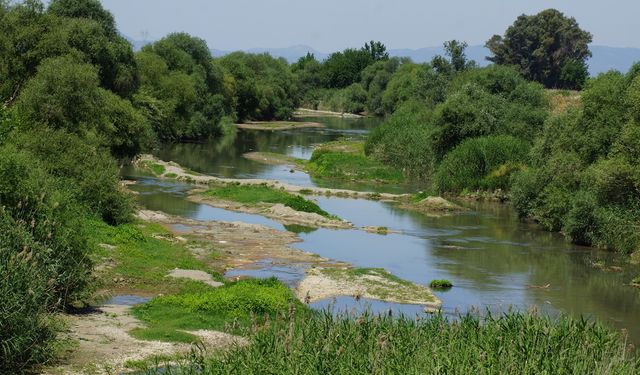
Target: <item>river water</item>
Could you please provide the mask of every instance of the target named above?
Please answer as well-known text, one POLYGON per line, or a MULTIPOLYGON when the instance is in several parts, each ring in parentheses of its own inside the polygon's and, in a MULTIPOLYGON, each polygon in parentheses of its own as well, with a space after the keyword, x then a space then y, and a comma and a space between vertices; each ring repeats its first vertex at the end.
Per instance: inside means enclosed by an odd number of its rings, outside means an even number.
MULTIPOLYGON (((627 285, 639 268, 627 265, 622 257, 615 254, 570 244, 561 235, 542 231, 534 225, 520 222, 509 205, 481 203, 465 204, 473 209, 468 213, 453 216, 435 217, 399 209, 390 203, 343 198, 314 197, 323 209, 359 226, 385 226, 396 233, 382 235, 353 230, 312 229, 286 227, 267 218, 227 211, 187 201, 184 197, 189 186, 139 175, 126 170, 127 177, 137 179, 140 203, 147 208, 198 220, 242 221, 297 232, 303 241, 293 247, 363 267, 381 267, 404 279, 426 284, 435 279, 449 279, 455 286, 447 292, 435 292, 443 302, 443 312, 453 315, 471 310, 499 312, 510 308, 524 310, 533 308, 552 315, 565 313, 600 319, 614 328, 628 330, 631 341, 640 344, 640 290, 627 285)), ((375 119, 358 119, 320 118, 311 120, 327 124, 326 129, 301 129, 279 132, 239 131, 236 135, 201 144, 186 143, 163 146, 155 155, 163 160, 174 161, 197 172, 221 177, 272 179, 303 186, 314 186, 397 193, 418 191, 419 187, 414 185, 394 186, 333 182, 314 179, 302 172, 292 172, 285 166, 265 165, 243 158, 242 154, 252 151, 269 151, 309 159, 316 144, 343 138, 364 139, 369 131, 380 123, 375 119)), ((301 277, 303 270, 266 264, 262 269, 232 271, 229 276, 241 274, 260 277, 275 275, 291 286, 301 277)), ((391 307, 407 314, 415 314, 420 311, 414 306, 387 304, 377 301, 368 301, 366 306, 381 310, 391 307)), ((362 302, 357 303, 348 297, 314 304, 317 308, 332 305, 360 309, 362 302)))

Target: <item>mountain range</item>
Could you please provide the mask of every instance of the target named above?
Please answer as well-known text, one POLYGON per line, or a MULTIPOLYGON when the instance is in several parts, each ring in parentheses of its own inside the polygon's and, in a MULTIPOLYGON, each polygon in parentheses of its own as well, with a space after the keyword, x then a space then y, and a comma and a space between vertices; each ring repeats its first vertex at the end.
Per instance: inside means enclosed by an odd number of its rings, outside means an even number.
MULTIPOLYGON (((589 71, 592 76, 611 70, 617 70, 623 72, 627 72, 633 63, 640 61, 640 48, 624 48, 595 45, 591 45, 592 56, 588 62, 589 71)), ((275 57, 281 57, 292 63, 308 53, 313 53, 318 60, 325 60, 330 54, 305 45, 296 45, 291 47, 281 48, 254 48, 243 51, 250 53, 268 53, 275 57)), ((444 55, 444 47, 428 47, 417 49, 388 49, 390 56, 395 57, 408 57, 418 63, 430 61, 435 55, 444 55)), ((466 53, 468 58, 477 62, 483 67, 489 63, 486 59, 490 54, 486 47, 478 45, 467 47, 466 53)), ((212 55, 217 58, 233 52, 217 49, 211 49, 212 55)), ((138 41, 129 39, 136 51, 151 41, 138 41)))

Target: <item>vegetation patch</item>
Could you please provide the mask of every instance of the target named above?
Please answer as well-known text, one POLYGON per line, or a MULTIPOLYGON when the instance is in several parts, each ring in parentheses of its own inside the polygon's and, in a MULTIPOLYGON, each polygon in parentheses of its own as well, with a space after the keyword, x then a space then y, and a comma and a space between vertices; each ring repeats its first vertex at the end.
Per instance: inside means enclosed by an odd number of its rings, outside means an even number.
POLYGON ((444 279, 440 280, 432 280, 430 283, 430 287, 436 289, 448 289, 453 287, 453 285, 449 280, 445 280, 444 279))
POLYGON ((315 268, 308 271, 306 277, 301 281, 296 290, 296 295, 302 300, 309 302, 340 296, 354 296, 400 303, 416 304, 425 305, 432 308, 440 307, 441 303, 432 293, 429 288, 399 278, 383 269, 373 268, 315 268))
POLYGON ((633 286, 640 287, 640 276, 639 276, 634 279, 633 279, 631 283, 633 286))
POLYGON ((319 147, 314 151, 307 167, 308 173, 314 177, 344 180, 349 180, 386 183, 400 183, 405 181, 404 176, 398 169, 387 166, 371 158, 367 157, 364 153, 364 143, 360 142, 338 141, 326 144, 319 147))
POLYGON ((289 193, 285 191, 272 188, 266 185, 229 185, 222 187, 212 188, 202 193, 202 195, 235 202, 251 205, 256 205, 261 203, 282 204, 297 211, 318 214, 326 218, 335 219, 336 217, 321 209, 316 203, 306 199, 301 196, 289 193))
POLYGON ((134 336, 142 339, 185 342, 192 342, 196 340, 196 336, 184 331, 190 331, 204 329, 210 330, 237 329, 247 326, 252 323, 252 318, 260 319, 275 318, 278 314, 287 312, 290 308, 294 308, 299 314, 306 314, 309 309, 297 300, 290 289, 275 278, 269 279, 249 279, 227 284, 221 287, 197 293, 192 292, 159 297, 143 305, 136 306, 133 310, 135 316, 147 324, 147 327, 132 331, 134 336))
MULTIPOLYGON (((167 277, 170 272, 175 269, 197 270, 207 272, 217 281, 224 281, 219 273, 211 271, 211 267, 203 260, 197 259, 187 246, 193 241, 182 238, 177 238, 159 224, 151 223, 142 224, 138 223, 127 224, 114 227, 95 221, 90 224, 90 238, 95 248, 95 255, 101 287, 112 292, 117 291, 142 294, 175 293, 188 289, 197 290, 210 288, 204 283, 183 279, 167 277)), ((215 249, 209 247, 210 259, 216 255, 215 249)), ((201 243, 196 244, 200 247, 205 245, 201 243)))
POLYGON ((511 313, 494 317, 490 315, 484 318, 466 314, 453 321, 439 314, 417 320, 412 317, 394 317, 365 314, 356 319, 349 315, 336 316, 327 313, 305 319, 287 318, 278 319, 265 326, 254 327, 250 345, 206 358, 201 356, 192 359, 185 364, 162 373, 170 375, 198 373, 215 374, 244 373, 264 373, 266 365, 271 374, 298 374, 302 372, 325 374, 413 374, 431 373, 437 369, 454 374, 554 374, 558 373, 579 374, 599 374, 608 373, 624 375, 636 374, 640 369, 640 359, 630 352, 620 335, 597 323, 566 317, 553 319, 530 314, 511 313))

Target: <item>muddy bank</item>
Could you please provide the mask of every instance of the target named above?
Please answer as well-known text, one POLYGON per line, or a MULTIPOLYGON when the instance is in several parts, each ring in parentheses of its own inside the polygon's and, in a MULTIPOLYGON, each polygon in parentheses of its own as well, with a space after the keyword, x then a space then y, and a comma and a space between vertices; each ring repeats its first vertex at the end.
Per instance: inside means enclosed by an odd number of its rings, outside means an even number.
POLYGON ((267 185, 274 188, 283 190, 288 192, 309 195, 318 195, 344 197, 363 199, 386 200, 393 201, 411 198, 409 194, 397 194, 366 192, 343 189, 337 189, 313 187, 305 187, 288 184, 277 181, 262 179, 243 179, 221 178, 197 174, 187 170, 176 163, 163 161, 158 159, 151 155, 141 155, 134 162, 134 166, 141 169, 152 173, 160 178, 177 180, 182 182, 200 185, 207 185, 211 184, 222 185, 228 185, 232 184, 239 185, 267 185))
POLYGON ((402 202, 397 206, 403 209, 414 211, 433 216, 439 216, 460 213, 469 211, 468 209, 440 197, 431 196, 418 201, 406 201, 402 202))
POLYGON ((179 235, 189 235, 202 240, 211 241, 222 255, 218 261, 224 269, 250 267, 267 259, 277 259, 291 263, 301 263, 313 266, 322 266, 329 267, 342 264, 319 256, 315 254, 295 249, 289 246, 301 240, 295 233, 276 230, 265 226, 240 222, 199 221, 168 215, 158 212, 144 210, 139 212, 138 217, 144 220, 163 224, 170 230, 179 235))
POLYGON ((304 279, 300 282, 295 291, 297 297, 302 301, 309 303, 325 299, 342 296, 352 296, 356 298, 366 298, 398 303, 422 305, 429 309, 437 309, 443 304, 431 291, 428 287, 402 280, 381 269, 369 269, 335 268, 329 269, 313 268, 308 270, 304 279))
POLYGON ((364 118, 365 116, 350 113, 342 112, 338 112, 323 110, 317 110, 302 108, 300 108, 295 111, 294 116, 299 118, 310 117, 329 117, 352 118, 364 118))
POLYGON ((301 122, 283 121, 261 122, 255 121, 257 122, 250 122, 238 124, 234 124, 237 128, 247 130, 272 131, 277 131, 297 129, 306 128, 325 128, 326 126, 320 123, 314 122, 301 122))
POLYGON ((251 152, 241 155, 246 159, 250 160, 264 164, 271 165, 284 165, 291 166, 293 169, 303 171, 304 169, 304 160, 282 154, 275 153, 269 152, 251 152))
POLYGON ((215 198, 201 195, 201 191, 193 191, 186 199, 198 203, 210 205, 214 207, 240 212, 259 215, 267 217, 286 225, 298 225, 315 228, 346 229, 353 228, 353 224, 349 222, 338 219, 333 219, 325 217, 315 213, 297 211, 282 204, 275 204, 263 203, 255 205, 249 205, 215 198))

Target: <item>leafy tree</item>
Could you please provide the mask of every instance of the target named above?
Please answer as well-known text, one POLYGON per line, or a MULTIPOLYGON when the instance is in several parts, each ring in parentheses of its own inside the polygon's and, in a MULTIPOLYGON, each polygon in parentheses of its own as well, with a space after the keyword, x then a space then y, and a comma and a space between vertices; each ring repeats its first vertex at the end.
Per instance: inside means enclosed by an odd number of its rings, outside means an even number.
POLYGON ((295 80, 286 60, 274 58, 267 54, 251 54, 236 52, 220 59, 220 64, 234 77, 237 97, 237 112, 239 120, 253 119, 260 120, 287 119, 291 117, 298 103, 298 94, 295 80))
POLYGON ((516 66, 523 76, 528 79, 537 81, 550 88, 579 88, 582 84, 586 75, 586 59, 591 56, 588 45, 592 40, 592 35, 581 29, 575 19, 566 17, 560 12, 554 9, 549 9, 532 16, 522 15, 507 30, 504 36, 494 35, 486 44, 493 55, 487 59, 498 64, 516 66))
POLYGON ((374 61, 370 52, 364 49, 347 49, 343 51, 331 54, 322 66, 323 86, 330 88, 343 88, 359 81, 361 72, 374 61))
POLYGON ((113 36, 118 34, 114 18, 113 18, 112 14, 103 8, 99 0, 52 0, 49 5, 48 12, 62 17, 73 18, 84 18, 93 20, 99 23, 102 27, 109 35, 113 36))
POLYGON ((465 51, 468 46, 467 42, 460 42, 456 40, 452 40, 444 43, 445 55, 450 59, 448 60, 441 56, 436 56, 433 58, 431 63, 435 70, 440 73, 449 74, 460 72, 472 68, 476 67, 476 63, 473 61, 468 61, 466 57, 465 51))
POLYGON ((372 61, 378 61, 385 60, 389 59, 389 55, 387 49, 385 45, 379 41, 374 41, 372 40, 364 45, 363 50, 367 52, 370 56, 372 61))
POLYGON ((45 60, 38 68, 38 73, 27 83, 17 103, 17 108, 31 128, 43 125, 55 129, 61 129, 87 139, 95 139, 107 146, 117 155, 133 155, 146 146, 151 136, 147 121, 133 108, 130 102, 121 98, 107 90, 100 88, 97 70, 93 66, 79 61, 74 56, 64 56, 45 60))
POLYGON ((369 113, 380 116, 384 115, 383 96, 389 82, 402 63, 408 63, 409 61, 396 58, 392 58, 386 60, 378 61, 364 69, 361 75, 361 83, 363 87, 367 92, 368 97, 367 106, 369 113))

